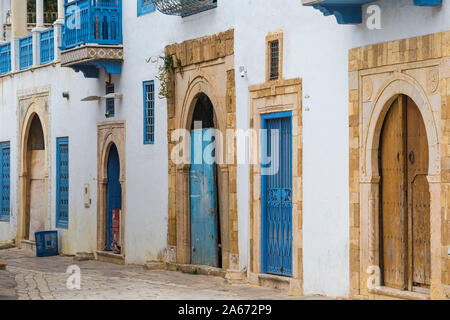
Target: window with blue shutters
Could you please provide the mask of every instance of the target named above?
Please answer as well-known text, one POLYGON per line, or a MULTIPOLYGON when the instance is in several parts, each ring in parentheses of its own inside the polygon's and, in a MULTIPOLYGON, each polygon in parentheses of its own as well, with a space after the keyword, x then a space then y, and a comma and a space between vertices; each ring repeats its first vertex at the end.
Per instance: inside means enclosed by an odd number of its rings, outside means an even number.
POLYGON ((10 142, 4 142, 0 144, 0 165, 1 163, 0 171, 0 189, 1 193, 0 212, 0 221, 9 222, 10 218, 10 142))
POLYGON ((155 102, 154 81, 143 82, 143 87, 144 109, 144 144, 154 144, 154 125, 155 109, 154 111, 155 102))
POLYGON ((62 138, 57 138, 57 153, 56 176, 56 191, 56 228, 68 228, 69 208, 68 203, 69 205, 69 145, 67 136, 62 138))
POLYGON ((139 16, 155 11, 155 7, 152 1, 153 0, 137 0, 137 10, 138 16, 139 16))

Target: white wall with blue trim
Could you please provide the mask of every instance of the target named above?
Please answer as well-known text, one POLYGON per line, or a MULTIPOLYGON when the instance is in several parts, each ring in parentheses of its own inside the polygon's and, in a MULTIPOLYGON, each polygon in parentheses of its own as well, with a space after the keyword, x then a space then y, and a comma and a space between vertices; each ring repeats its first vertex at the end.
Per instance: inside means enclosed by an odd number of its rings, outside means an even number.
MULTIPOLYGON (((143 105, 142 82, 155 79, 155 87, 159 88, 157 66, 145 61, 151 57, 161 56, 166 45, 217 33, 231 28, 235 28, 235 67, 245 66, 248 77, 242 78, 236 73, 237 127, 243 129, 249 128, 249 99, 248 86, 265 82, 265 35, 280 28, 284 31, 283 78, 303 78, 303 95, 310 95, 302 103, 311 109, 303 112, 303 285, 305 294, 322 294, 334 296, 347 296, 349 291, 348 92, 348 49, 364 45, 450 30, 450 2, 445 0, 440 8, 412 6, 412 0, 381 0, 376 2, 382 9, 382 30, 370 30, 364 25, 338 25, 333 16, 325 17, 317 10, 303 6, 299 0, 258 1, 254 0, 219 0, 218 8, 183 18, 164 15, 157 11, 137 16, 137 0, 123 1, 123 37, 125 57, 121 75, 112 77, 116 90, 124 95, 122 100, 116 101, 116 114, 113 120, 126 120, 126 229, 125 242, 127 263, 144 263, 149 260, 157 260, 167 247, 168 184, 167 179, 167 124, 166 101, 156 98, 155 111, 155 144, 143 145, 142 111, 143 105)), ((17 226, 18 103, 17 98, 18 91, 50 85, 50 148, 51 154, 50 191, 51 227, 55 222, 55 189, 56 137, 69 136, 70 164, 69 230, 62 230, 62 245, 65 253, 90 252, 96 249, 97 215, 97 122, 105 121, 104 103, 79 101, 85 96, 104 94, 105 75, 102 71, 99 79, 85 79, 82 74, 57 65, 25 72, 0 79, 0 141, 11 141, 11 219, 10 223, 0 222, 0 241, 14 238, 17 226), (85 208, 83 198, 83 185, 89 182, 92 202, 90 208, 85 208), (62 91, 70 92, 70 99, 62 98, 62 91)), ((247 269, 249 262, 249 165, 239 165, 237 186, 238 204, 240 266, 247 269)))

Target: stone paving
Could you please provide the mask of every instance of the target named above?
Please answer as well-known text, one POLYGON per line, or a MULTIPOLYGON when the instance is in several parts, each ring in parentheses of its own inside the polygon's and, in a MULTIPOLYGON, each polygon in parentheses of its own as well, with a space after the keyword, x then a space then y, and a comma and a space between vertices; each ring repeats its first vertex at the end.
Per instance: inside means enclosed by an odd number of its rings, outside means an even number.
POLYGON ((71 257, 56 256, 58 257, 38 258, 31 252, 14 248, 6 250, 0 250, 0 257, 8 263, 6 271, 0 271, 0 299, 39 300, 43 299, 60 300, 80 300, 89 299, 112 300, 117 299, 126 300, 130 299, 167 300, 212 300, 216 299, 231 300, 288 299, 316 299, 320 297, 293 297, 276 290, 245 284, 229 284, 222 278, 184 273, 164 270, 146 270, 141 266, 129 265, 125 266, 90 260, 86 261, 76 261, 71 257), (70 265, 77 265, 81 271, 81 289, 68 289, 66 284, 70 275, 65 272, 70 265))

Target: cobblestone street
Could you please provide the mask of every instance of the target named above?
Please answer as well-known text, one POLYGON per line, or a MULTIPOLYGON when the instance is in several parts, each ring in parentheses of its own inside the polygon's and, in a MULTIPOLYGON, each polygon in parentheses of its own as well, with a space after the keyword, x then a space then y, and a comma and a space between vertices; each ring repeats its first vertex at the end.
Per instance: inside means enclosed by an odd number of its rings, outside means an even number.
POLYGON ((0 300, 11 299, 27 300, 52 299, 60 300, 85 299, 151 299, 155 300, 162 299, 190 300, 199 299, 249 300, 258 299, 315 299, 319 297, 293 297, 276 290, 245 284, 230 285, 222 278, 162 270, 147 270, 140 266, 124 266, 90 260, 86 261, 76 261, 71 257, 61 257, 38 258, 30 252, 14 248, 6 250, 0 250, 0 258, 6 260, 8 269, 0 271, 0 300), (81 290, 69 290, 66 285, 69 275, 66 271, 69 265, 78 265, 81 270, 81 290))

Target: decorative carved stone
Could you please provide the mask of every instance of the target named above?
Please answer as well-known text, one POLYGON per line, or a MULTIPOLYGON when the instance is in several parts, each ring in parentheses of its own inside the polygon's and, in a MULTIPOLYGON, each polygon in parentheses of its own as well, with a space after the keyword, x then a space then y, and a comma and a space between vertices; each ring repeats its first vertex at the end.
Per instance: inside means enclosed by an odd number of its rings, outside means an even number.
POLYGON ((370 77, 367 77, 363 78, 363 102, 371 101, 373 93, 373 82, 371 78, 370 77))
POLYGON ((439 83, 439 72, 438 68, 435 67, 428 70, 427 75, 427 89, 428 93, 434 93, 437 91, 439 83))

